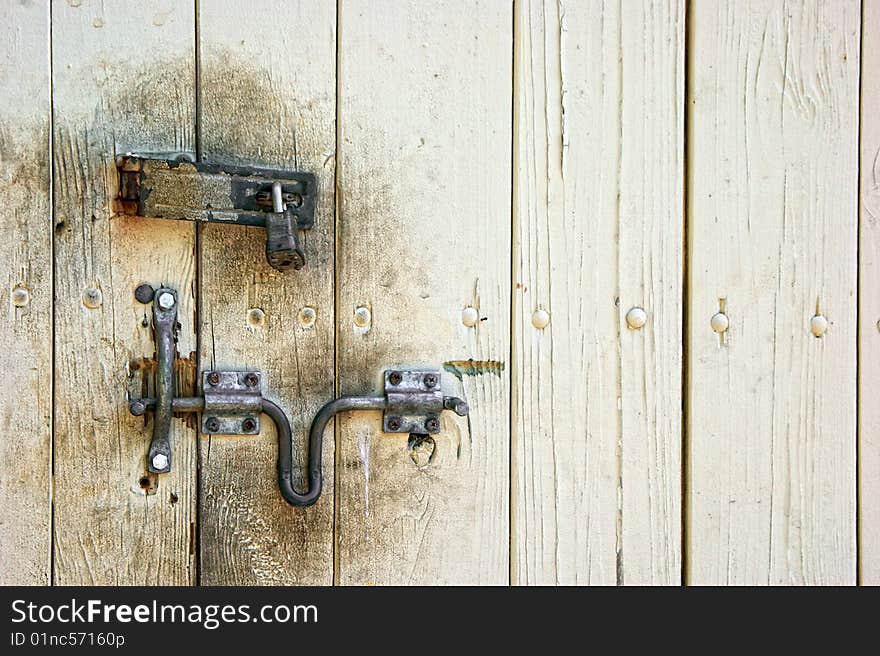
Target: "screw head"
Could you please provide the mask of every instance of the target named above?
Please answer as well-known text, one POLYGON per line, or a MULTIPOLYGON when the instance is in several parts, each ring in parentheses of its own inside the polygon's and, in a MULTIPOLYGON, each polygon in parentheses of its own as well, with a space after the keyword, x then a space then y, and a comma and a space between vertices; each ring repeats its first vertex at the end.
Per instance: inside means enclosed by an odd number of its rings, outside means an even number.
POLYGON ((175 304, 175 299, 172 293, 168 292, 162 292, 158 297, 157 301, 160 308, 167 310, 172 308, 175 304))
POLYGON ((130 402, 129 408, 130 412, 133 416, 141 416, 145 413, 146 409, 145 403, 141 400, 134 400, 130 402))
POLYGON ((95 309, 101 306, 102 302, 102 293, 100 289, 92 287, 89 287, 84 290, 82 298, 82 303, 86 308, 95 309))
POLYGON ((426 387, 430 388, 434 388, 437 384, 438 380, 436 374, 431 373, 423 375, 423 382, 426 387))
POLYGON ((169 460, 167 456, 161 453, 158 453, 153 456, 152 461, 152 465, 154 469, 159 470, 163 470, 167 468, 169 464, 169 460))
POLYGON ((152 301, 155 293, 153 287, 145 283, 138 286, 135 290, 134 295, 137 301, 143 304, 147 304, 152 301))
POLYGON ((438 417, 430 417, 425 420, 424 426, 426 430, 430 432, 434 432, 439 431, 440 427, 440 423, 438 417))
POLYGON ((647 319, 647 313, 642 307, 633 307, 626 313, 626 321, 630 328, 635 329, 640 329, 645 326, 647 319))
POLYGON ((210 417, 205 420, 204 425, 206 432, 213 433, 217 432, 220 427, 220 423, 218 419, 213 417, 210 417))
POLYGON ((246 386, 251 387, 255 387, 259 382, 259 377, 256 373, 250 372, 245 375, 244 380, 246 386))
POLYGON ((255 419, 249 417, 244 419, 242 423, 242 430, 246 432, 253 432, 256 428, 256 423, 255 419))
POLYGON ((393 385, 397 385, 401 383, 402 379, 402 374, 398 371, 394 371, 389 374, 389 382, 393 385))
POLYGON ((25 307, 30 302, 30 297, 28 289, 18 284, 12 291, 11 298, 13 305, 17 307, 25 307))
POLYGON ((550 322, 550 314, 546 309, 538 308, 533 312, 532 319, 532 323, 535 328, 542 329, 546 328, 550 322))
POLYGON ((725 332, 728 330, 730 322, 728 316, 722 312, 718 312, 710 318, 710 325, 713 331, 720 334, 725 332))
POLYGON ((396 416, 388 417, 387 424, 388 428, 393 431, 397 431, 401 428, 402 422, 401 418, 396 416))
POLYGON ((219 384, 221 378, 219 372, 212 372, 208 374, 207 379, 208 383, 213 386, 219 384))
POLYGON ((469 327, 473 327, 479 322, 479 314, 477 309, 471 306, 467 306, 462 311, 461 320, 464 326, 469 327))

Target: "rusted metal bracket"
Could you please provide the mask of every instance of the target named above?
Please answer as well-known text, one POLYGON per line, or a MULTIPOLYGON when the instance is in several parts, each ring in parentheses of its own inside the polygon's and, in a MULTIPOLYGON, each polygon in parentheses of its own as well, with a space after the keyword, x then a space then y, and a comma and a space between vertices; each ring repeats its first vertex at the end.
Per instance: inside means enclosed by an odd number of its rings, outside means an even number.
POLYGON ((305 257, 296 231, 309 229, 313 226, 317 195, 317 177, 307 172, 195 162, 186 154, 177 154, 177 159, 156 159, 127 154, 118 158, 120 198, 124 208, 140 216, 264 227, 267 233, 266 256, 270 265, 277 270, 300 269, 305 263, 305 257))
POLYGON ((265 401, 262 397, 260 371, 208 371, 203 374, 204 397, 175 397, 174 365, 178 299, 177 292, 169 288, 160 288, 151 295, 141 285, 136 292, 147 302, 152 300, 157 359, 156 398, 130 398, 129 406, 130 413, 138 417, 149 411, 153 412, 153 435, 147 455, 147 470, 153 473, 167 473, 171 470, 172 452, 170 441, 172 413, 202 412, 202 432, 210 434, 241 435, 257 435, 260 431, 260 415, 265 401))

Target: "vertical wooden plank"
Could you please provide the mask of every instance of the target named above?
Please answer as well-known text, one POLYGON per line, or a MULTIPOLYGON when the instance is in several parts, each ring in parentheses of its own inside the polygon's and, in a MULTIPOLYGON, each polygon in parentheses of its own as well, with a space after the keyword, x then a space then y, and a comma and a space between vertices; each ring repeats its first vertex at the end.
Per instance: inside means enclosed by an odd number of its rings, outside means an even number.
POLYGON ((139 283, 170 285, 180 291, 179 390, 186 395, 194 372, 194 227, 189 223, 115 215, 113 199, 118 192, 114 155, 128 151, 149 152, 192 151, 194 147, 194 24, 192 4, 161 0, 137 3, 55 2, 52 7, 53 24, 55 276, 55 581, 61 584, 187 584, 194 581, 195 435, 191 422, 173 421, 173 471, 153 482, 144 476, 152 423, 129 415, 126 402, 127 372, 149 371, 154 352, 150 307, 137 303, 132 293, 139 283))
POLYGON ((880 405, 876 401, 876 392, 880 387, 880 118, 877 111, 880 106, 880 2, 863 2, 862 30, 861 95, 860 132, 861 136, 860 191, 859 276, 859 505, 860 533, 859 554, 860 582, 867 585, 880 585, 880 405))
POLYGON ((516 17, 514 327, 513 573, 516 584, 677 584, 680 580, 681 363, 684 2, 619 3, 615 2, 563 3, 529 0, 518 3, 516 17), (647 314, 643 326, 630 328, 625 315, 635 307, 647 314))
POLYGON ((856 255, 858 135, 859 1, 789 3, 755 0, 748 3, 692 2, 688 100, 690 115, 688 188, 690 273, 688 429, 690 466, 688 544, 690 582, 698 584, 852 584, 855 580, 856 255), (709 320, 720 311, 729 318, 729 330, 715 333, 709 320))
POLYGON ((510 271, 511 67, 512 7, 510 2, 466 2, 453 11, 437 3, 342 1, 340 9, 339 160, 338 371, 341 393, 356 394, 381 390, 382 371, 393 366, 436 367, 445 362, 474 359, 477 363, 450 364, 443 383, 449 392, 463 390, 472 409, 469 421, 442 413, 442 433, 435 436, 433 452, 408 447, 407 437, 382 434, 380 413, 352 413, 340 419, 338 435, 338 581, 344 584, 390 583, 505 583, 508 579, 508 514, 509 416, 508 386, 510 271), (461 321, 464 308, 475 307, 481 319, 470 328, 461 321), (354 324, 358 307, 370 309, 370 325, 354 324))
MULTIPOLYGON (((280 273, 270 268, 265 259, 265 232, 252 228, 206 225, 200 244, 201 295, 204 321, 201 334, 201 368, 258 368, 264 373, 264 394, 284 408, 291 419, 295 451, 304 469, 308 428, 319 407, 332 398, 334 382, 334 219, 336 8, 332 0, 290 2, 263 0, 252 2, 209 2, 199 3, 201 132, 204 161, 254 164, 311 171, 318 176, 320 195, 314 228, 303 233, 307 265, 303 270, 280 273)), ((202 445, 200 513, 202 584, 330 584, 333 577, 333 439, 327 438, 323 454, 324 492, 315 507, 292 508, 282 499, 277 486, 277 436, 267 421, 260 437, 207 437, 202 445)), ((305 488, 305 476, 297 488, 305 488)))
POLYGON ((29 5, 6 3, 0 7, 0 193, 0 232, 3 236, 0 257, 8 269, 0 295, 8 317, 0 325, 0 369, 4 374, 4 387, 14 392, 0 396, 0 494, 4 509, 0 516, 0 585, 50 583, 50 485, 52 345, 52 298, 49 148, 50 113, 49 10, 43 2, 29 5))

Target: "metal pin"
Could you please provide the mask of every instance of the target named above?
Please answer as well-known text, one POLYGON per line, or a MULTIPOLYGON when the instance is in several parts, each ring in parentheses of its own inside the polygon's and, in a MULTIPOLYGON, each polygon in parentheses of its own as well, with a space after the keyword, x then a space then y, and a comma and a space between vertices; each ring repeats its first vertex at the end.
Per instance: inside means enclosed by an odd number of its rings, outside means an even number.
POLYGON ((282 197, 282 188, 280 182, 274 182, 272 186, 273 209, 275 213, 283 213, 285 208, 282 197))

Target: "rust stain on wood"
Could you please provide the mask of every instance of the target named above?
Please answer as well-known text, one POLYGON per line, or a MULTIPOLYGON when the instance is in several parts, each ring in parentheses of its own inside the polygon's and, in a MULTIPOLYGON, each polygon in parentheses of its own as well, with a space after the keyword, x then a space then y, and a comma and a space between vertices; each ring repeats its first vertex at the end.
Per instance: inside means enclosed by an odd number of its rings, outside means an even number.
POLYGON ((466 360, 455 360, 444 362, 443 365, 444 369, 454 375, 460 380, 465 376, 474 376, 486 374, 493 374, 500 377, 505 365, 502 361, 486 360, 477 360, 470 359, 466 360))

